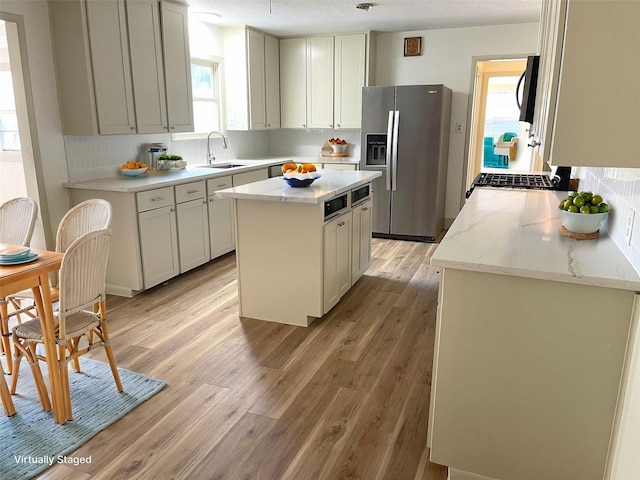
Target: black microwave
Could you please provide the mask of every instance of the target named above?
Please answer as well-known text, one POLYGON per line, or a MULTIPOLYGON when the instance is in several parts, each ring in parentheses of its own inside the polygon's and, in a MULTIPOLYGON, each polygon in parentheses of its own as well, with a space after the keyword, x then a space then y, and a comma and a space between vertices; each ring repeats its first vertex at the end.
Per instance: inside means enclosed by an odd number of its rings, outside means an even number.
POLYGON ((529 123, 533 123, 536 96, 537 84, 540 56, 536 55, 534 56, 528 56, 526 68, 519 80, 516 89, 516 100, 520 113, 519 120, 529 123), (520 90, 521 84, 523 84, 522 93, 520 98, 520 90))
POLYGON ((324 202, 324 219, 327 220, 334 217, 341 211, 348 207, 348 196, 346 193, 324 202))

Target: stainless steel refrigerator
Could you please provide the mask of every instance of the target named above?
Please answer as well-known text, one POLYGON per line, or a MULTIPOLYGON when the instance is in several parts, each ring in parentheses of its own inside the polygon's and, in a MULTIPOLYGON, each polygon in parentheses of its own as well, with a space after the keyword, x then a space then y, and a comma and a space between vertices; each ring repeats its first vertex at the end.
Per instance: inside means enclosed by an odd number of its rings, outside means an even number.
POLYGON ((452 91, 443 85, 414 85, 410 86, 364 87, 362 92, 361 169, 382 171, 382 175, 373 182, 373 236, 433 242, 443 230, 451 101, 452 91))

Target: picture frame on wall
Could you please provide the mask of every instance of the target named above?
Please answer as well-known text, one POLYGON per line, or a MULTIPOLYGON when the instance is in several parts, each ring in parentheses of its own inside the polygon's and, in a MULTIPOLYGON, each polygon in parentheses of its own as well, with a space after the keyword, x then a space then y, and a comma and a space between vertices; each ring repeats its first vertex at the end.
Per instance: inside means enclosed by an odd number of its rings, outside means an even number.
POLYGON ((421 53, 421 37, 405 37, 404 42, 404 56, 419 56, 421 53))

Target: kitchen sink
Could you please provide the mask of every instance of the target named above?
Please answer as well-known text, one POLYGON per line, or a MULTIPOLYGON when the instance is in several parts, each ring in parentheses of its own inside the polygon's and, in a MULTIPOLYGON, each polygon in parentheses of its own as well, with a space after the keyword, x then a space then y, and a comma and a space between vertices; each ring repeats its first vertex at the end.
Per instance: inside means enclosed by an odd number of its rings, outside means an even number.
POLYGON ((210 164, 198 165, 199 168, 214 168, 227 169, 229 168, 244 167, 248 165, 229 163, 231 164, 210 164))

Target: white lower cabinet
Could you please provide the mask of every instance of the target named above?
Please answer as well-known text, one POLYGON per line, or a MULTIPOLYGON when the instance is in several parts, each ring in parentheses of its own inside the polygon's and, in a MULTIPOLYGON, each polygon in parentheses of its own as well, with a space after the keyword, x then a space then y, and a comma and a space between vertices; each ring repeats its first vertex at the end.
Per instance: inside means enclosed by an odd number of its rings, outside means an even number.
POLYGON ((353 284, 360 278, 370 265, 371 257, 372 213, 372 201, 371 199, 353 208, 352 243, 352 249, 351 280, 353 284))
POLYGON ((180 264, 180 274, 210 261, 210 250, 209 231, 208 210, 206 196, 205 181, 200 181, 176 186, 178 240, 180 264))
POLYGON ((231 251, 235 249, 235 236, 234 219, 233 200, 229 198, 219 198, 214 195, 215 191, 232 187, 232 176, 211 179, 207 181, 208 203, 210 254, 211 260, 231 251))
POLYGON ((324 314, 328 312, 352 286, 351 275, 351 252, 352 230, 352 212, 349 211, 324 224, 323 243, 324 248, 323 263, 324 267, 323 276, 323 306, 324 314))
POLYGON ((137 193, 138 205, 138 224, 140 240, 140 248, 144 285, 145 290, 175 276, 180 273, 178 247, 178 241, 173 191, 172 187, 163 188, 137 193))
POLYGON ((263 169, 255 170, 247 172, 240 173, 233 175, 232 179, 232 183, 234 187, 246 184, 268 179, 268 167, 263 169))
MULTIPOLYGON (((481 272, 444 268, 441 273, 428 438, 431 461, 449 467, 451 478, 476 478, 532 480, 601 480, 609 477, 607 473, 616 425, 622 430, 630 426, 623 420, 618 422, 621 385, 625 386, 625 374, 632 366, 630 351, 633 347, 629 337, 637 321, 633 316, 636 295, 634 291, 481 272), (487 291, 497 300, 486 307, 487 291)), ((619 443, 618 456, 621 462, 626 448, 619 443)))

